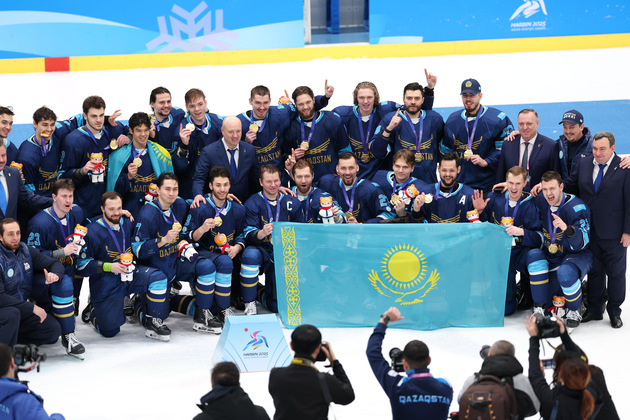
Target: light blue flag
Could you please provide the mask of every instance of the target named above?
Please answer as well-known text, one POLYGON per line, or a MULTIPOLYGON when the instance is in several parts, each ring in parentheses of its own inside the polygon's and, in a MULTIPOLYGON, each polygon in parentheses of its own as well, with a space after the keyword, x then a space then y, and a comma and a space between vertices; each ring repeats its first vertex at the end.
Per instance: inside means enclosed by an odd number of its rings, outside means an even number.
POLYGON ((428 330, 449 327, 486 327, 503 326, 508 267, 512 239, 502 227, 487 223, 353 225, 274 223, 273 236, 279 315, 284 325, 290 328, 306 323, 321 327, 372 327, 378 320, 378 316, 391 306, 398 307, 406 319, 391 325, 395 327, 428 330))

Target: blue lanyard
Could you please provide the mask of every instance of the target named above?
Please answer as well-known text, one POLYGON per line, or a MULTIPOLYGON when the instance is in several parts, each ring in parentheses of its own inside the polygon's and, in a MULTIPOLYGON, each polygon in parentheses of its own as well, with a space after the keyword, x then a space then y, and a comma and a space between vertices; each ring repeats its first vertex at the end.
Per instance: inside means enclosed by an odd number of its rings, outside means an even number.
POLYGON ((472 134, 470 134, 468 126, 469 122, 468 119, 465 123, 465 127, 467 132, 468 140, 468 149, 472 151, 472 146, 477 126, 480 117, 484 110, 483 106, 481 106, 478 112, 473 125, 472 134))
POLYGON ((421 139, 422 139, 423 131, 423 112, 421 109, 419 121, 420 126, 419 129, 419 133, 416 132, 415 127, 415 126, 411 120, 411 118, 407 112, 406 110, 405 113, 407 120, 414 134, 414 137, 417 137, 416 142, 416 153, 420 153, 421 139))
POLYGON ((375 112, 375 108, 370 116, 366 135, 364 135, 363 126, 363 122, 362 117, 357 106, 357 116, 360 133, 360 139, 362 144, 363 152, 366 153, 368 152, 368 147, 372 124, 374 119, 373 117, 375 112))
POLYGON ((276 215, 274 220, 273 215, 273 214, 270 203, 263 191, 262 193, 261 193, 265 201, 266 205, 268 211, 269 223, 279 221, 280 213, 280 207, 282 195, 279 192, 277 197, 276 206, 276 215))
MULTIPOLYGON (((92 140, 99 149, 100 150, 101 149, 105 150, 110 149, 110 146, 108 145, 104 148, 101 147, 98 142, 94 135, 87 127, 88 126, 84 126, 84 131, 92 140)), ((106 136, 107 140, 109 140, 109 135, 107 131, 103 128, 102 131, 105 136, 106 136)))
POLYGON ((349 211, 353 211, 355 195, 356 191, 356 187, 358 184, 358 178, 357 178, 352 188, 352 191, 350 200, 348 200, 348 195, 345 186, 340 178, 340 184, 344 198, 349 207, 349 211))
MULTIPOLYGON (((258 132, 262 132, 265 126, 267 119, 268 113, 267 111, 267 115, 261 120, 263 121, 261 125, 258 130, 258 132)), ((254 111, 252 110, 250 118, 250 122, 251 124, 255 124, 254 113, 254 111)))
POLYGON ((64 244, 67 243, 68 239, 70 236, 69 214, 68 212, 64 217, 66 221, 66 228, 64 232, 63 224, 62 224, 60 219, 56 214, 54 207, 51 207, 49 212, 53 217, 56 221, 58 225, 62 235, 64 239, 64 244))
POLYGON ((305 139, 304 127, 306 126, 306 122, 302 122, 300 126, 301 130, 301 136, 302 142, 306 141, 309 145, 312 137, 315 130, 316 122, 316 116, 315 114, 312 121, 312 125, 307 139, 305 139))
MULTIPOLYGON (((45 157, 50 150, 53 144, 48 144, 43 136, 40 136, 41 140, 41 146, 40 144, 42 157, 45 157)), ((37 143, 37 139, 35 134, 34 137, 33 135, 36 144, 37 143)), ((51 135, 50 142, 52 143, 52 137, 51 135)))
POLYGON ((440 184, 439 182, 435 184, 436 194, 435 200, 437 201, 438 199, 443 198, 450 198, 450 196, 455 186, 454 184, 450 189, 448 193, 449 197, 442 196, 440 188, 440 184))
POLYGON ((156 198, 155 202, 158 203, 150 202, 159 209, 164 219, 167 223, 172 223, 170 224, 178 223, 178 221, 174 213, 173 209, 169 206, 169 210, 171 210, 171 214, 173 219, 172 221, 168 219, 166 215, 164 210, 162 210, 161 204, 157 198, 156 198))
POLYGON ((157 115, 154 114, 156 118, 156 119, 154 122, 155 128, 156 126, 156 131, 159 132, 160 130, 160 125, 167 121, 168 119, 169 121, 171 116, 170 114, 161 121, 160 122, 157 118, 157 115))
POLYGON ((126 250, 126 244, 125 235, 123 227, 123 218, 121 217, 119 225, 120 226, 120 230, 122 237, 122 249, 117 239, 112 229, 104 218, 102 218, 104 226, 106 227, 112 238, 119 253, 120 254, 124 253, 126 250))
MULTIPOLYGON (((551 244, 555 244, 556 238, 556 232, 557 228, 553 225, 551 214, 551 206, 549 206, 547 214, 547 219, 549 232, 550 234, 550 242, 551 244)), ((563 192, 563 197, 559 206, 556 212, 556 213, 559 217, 559 213, 564 204, 566 197, 566 196, 563 192)))
POLYGON ((410 176, 403 184, 399 185, 398 186, 396 182, 396 178, 395 174, 392 174, 393 190, 393 194, 395 194, 400 191, 406 189, 406 188, 413 179, 414 178, 410 176))
POLYGON ((226 208, 228 200, 226 199, 224 203, 220 209, 218 209, 218 207, 214 201, 213 196, 214 195, 210 194, 209 198, 212 204, 214 205, 215 209, 215 218, 218 217, 221 212, 226 208))
MULTIPOLYGON (((519 208, 522 201, 522 193, 521 196, 515 205, 512 217, 512 218, 515 224, 516 222, 516 216, 519 208)), ((509 217, 509 212, 508 214, 509 206, 509 199, 508 192, 505 193, 506 201, 504 207, 504 213, 506 217, 509 217)))
POLYGON ((199 129, 202 131, 204 131, 209 124, 208 123, 209 119, 207 115, 204 114, 205 119, 201 127, 202 128, 198 128, 197 126, 192 119, 192 116, 189 115, 187 119, 188 123, 189 122, 194 124, 196 129, 199 129))

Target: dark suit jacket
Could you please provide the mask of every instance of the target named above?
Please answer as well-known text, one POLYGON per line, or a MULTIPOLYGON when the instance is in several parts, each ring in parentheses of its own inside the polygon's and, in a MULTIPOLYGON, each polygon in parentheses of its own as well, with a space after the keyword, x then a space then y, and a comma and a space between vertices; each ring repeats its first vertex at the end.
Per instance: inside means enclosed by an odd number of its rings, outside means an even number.
POLYGON ((594 238, 602 239, 621 240, 622 233, 630 233, 630 170, 625 170, 619 167, 621 159, 616 154, 604 176, 597 192, 594 191, 593 173, 594 167, 592 154, 580 159, 575 166, 573 172, 565 182, 565 190, 577 194, 587 205, 591 211, 591 233, 594 238))
MULTIPOLYGON (((557 142, 549 138, 538 133, 535 143, 530 148, 529 168, 530 180, 529 187, 531 188, 540 182, 543 174, 548 171, 555 171, 560 173, 559 147, 557 142)), ((515 166, 520 166, 520 145, 521 137, 520 135, 510 142, 503 142, 502 150, 497 173, 497 182, 503 182, 506 178, 506 171, 515 166)))
MULTIPOLYGON (((244 202, 255 192, 260 189, 259 182, 260 166, 256 157, 255 147, 244 141, 240 141, 238 162, 237 179, 231 179, 231 185, 230 192, 244 202)), ((230 163, 222 141, 217 141, 203 148, 201 155, 198 160, 197 167, 193 182, 193 196, 209 192, 208 183, 208 175, 211 169, 216 166, 221 166, 226 167, 231 174, 230 163)))
POLYGON ((51 206, 53 201, 52 198, 37 195, 27 192, 21 179, 20 173, 18 169, 7 166, 5 166, 3 172, 7 182, 8 197, 6 214, 4 214, 0 208, 0 219, 9 218, 17 219, 18 204, 21 206, 27 206, 33 209, 41 210, 51 206))

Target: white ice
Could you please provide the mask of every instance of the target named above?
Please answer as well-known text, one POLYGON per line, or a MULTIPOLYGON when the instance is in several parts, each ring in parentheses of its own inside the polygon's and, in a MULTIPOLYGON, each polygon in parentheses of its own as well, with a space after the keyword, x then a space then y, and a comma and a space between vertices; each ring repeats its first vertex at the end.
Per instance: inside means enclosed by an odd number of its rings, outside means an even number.
MULTIPOLYGON (((230 115, 247 110, 250 87, 259 84, 268 85, 274 99, 298 85, 307 84, 322 94, 326 78, 337 89, 329 107, 352 103, 351 92, 358 81, 369 80, 376 83, 383 99, 401 100, 403 86, 410 81, 424 82, 425 67, 439 76, 435 107, 460 106, 459 87, 464 78, 475 77, 482 83, 485 105, 630 99, 630 86, 627 81, 627 65, 630 61, 630 48, 480 55, 379 59, 314 60, 307 62, 230 66, 176 67, 165 69, 0 75, 2 94, 0 102, 14 106, 16 123, 29 123, 34 110, 41 105, 50 106, 61 119, 79 113, 84 97, 94 94, 104 96, 108 112, 121 108, 124 120, 137 111, 149 112, 149 92, 156 86, 166 86, 172 91, 174 104, 183 107, 184 92, 193 87, 201 88, 206 93, 210 110, 221 115, 230 115)), ((192 319, 175 314, 167 322, 173 332, 169 344, 146 339, 139 325, 124 325, 119 335, 110 339, 100 337, 92 327, 77 321, 77 335, 87 348, 84 362, 67 356, 59 344, 41 348, 49 355, 40 373, 22 374, 22 379, 31 381, 30 388, 43 395, 48 412, 60 412, 70 419, 190 419, 200 411, 195 405, 210 388, 211 358, 219 337, 192 332, 192 319)), ((465 378, 480 368, 479 348, 501 338, 516 344, 517 356, 527 371, 528 337, 524 327, 525 312, 519 312, 505 320, 505 327, 472 329, 452 328, 429 332, 390 329, 384 343, 385 353, 393 346, 402 347, 410 339, 421 339, 428 344, 432 357, 431 370, 434 375, 449 379, 457 395, 465 378)), ((391 419, 389 402, 373 376, 365 356, 365 347, 372 328, 351 329, 323 329, 324 339, 330 341, 354 386, 357 399, 347 407, 333 406, 336 419, 391 419)), ((585 351, 592 362, 604 370, 609 388, 621 417, 630 416, 630 406, 623 391, 629 371, 630 324, 613 331, 606 315, 604 321, 581 325, 571 336, 585 351)), ((256 404, 263 406, 273 416, 273 403, 267 391, 268 373, 246 373, 241 376, 241 384, 256 404)), ((85 283, 82 294, 82 307, 87 301, 87 287, 85 283)), ((374 324, 378 321, 380 313, 374 313, 374 324)), ((288 339, 292 330, 284 330, 288 339)))

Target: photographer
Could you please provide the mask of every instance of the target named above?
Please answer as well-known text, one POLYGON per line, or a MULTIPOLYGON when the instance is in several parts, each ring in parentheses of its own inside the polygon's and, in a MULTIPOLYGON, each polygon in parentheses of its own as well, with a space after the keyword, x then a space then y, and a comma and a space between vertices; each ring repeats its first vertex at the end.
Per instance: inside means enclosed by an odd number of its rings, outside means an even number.
MULTIPOLYGON (((541 362, 539 358, 540 342, 539 328, 536 321, 537 317, 533 315, 526 319, 526 328, 530 336, 529 361, 529 379, 534 391, 541 402, 540 413, 543 420, 553 419, 557 420, 590 419, 595 407, 595 401, 592 393, 587 388, 591 377, 587 363, 577 352, 574 357, 564 361, 558 374, 556 386, 552 389, 546 382, 541 362)), ((557 320, 560 335, 566 334, 566 329, 562 320, 557 320)))
POLYGON ((41 420, 45 419, 64 420, 64 416, 60 414, 53 414, 49 417, 43 407, 43 399, 38 395, 29 390, 28 386, 21 383, 16 380, 15 375, 16 366, 11 349, 8 345, 0 342, 0 371, 2 376, 0 379, 0 418, 6 417, 17 420, 23 419, 28 420, 41 420))
POLYGON ((409 341, 402 352, 402 364, 407 374, 406 377, 395 372, 388 364, 382 354, 382 342, 389 322, 397 322, 403 318, 397 308, 392 307, 382 315, 368 342, 367 356, 374 374, 388 396, 390 400, 394 420, 424 418, 436 420, 441 419, 447 419, 450 405, 453 395, 453 389, 446 380, 439 378, 434 378, 427 367, 431 361, 428 348, 425 343, 417 340, 409 341))
POLYGON ((268 389, 273 399, 276 411, 274 416, 274 420, 294 419, 299 418, 303 420, 327 420, 329 402, 345 405, 350 404, 355 398, 354 392, 347 376, 340 362, 336 359, 330 343, 323 343, 320 331, 312 325, 301 325, 295 329, 291 335, 291 348, 296 354, 289 367, 275 368, 270 372, 268 389), (333 375, 320 373, 315 366, 314 361, 323 361, 327 359, 330 361, 333 371, 333 375))

